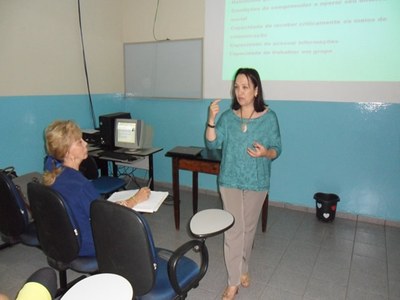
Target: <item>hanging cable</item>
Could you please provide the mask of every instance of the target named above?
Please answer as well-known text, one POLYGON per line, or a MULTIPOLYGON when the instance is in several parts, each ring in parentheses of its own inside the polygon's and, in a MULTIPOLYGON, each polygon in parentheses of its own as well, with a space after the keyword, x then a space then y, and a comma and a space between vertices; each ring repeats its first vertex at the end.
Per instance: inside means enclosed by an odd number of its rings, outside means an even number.
POLYGON ((94 112, 93 103, 91 95, 89 80, 88 75, 87 65, 86 58, 85 50, 83 36, 82 24, 81 17, 81 9, 80 0, 78 0, 78 8, 79 24, 81 40, 82 51, 84 66, 86 82, 88 93, 90 108, 93 125, 94 130, 96 127, 95 113, 94 112))
POLYGON ((155 13, 153 24, 153 37, 156 42, 158 40, 155 34, 156 22, 158 17, 159 1, 160 0, 157 0, 156 12, 155 13))

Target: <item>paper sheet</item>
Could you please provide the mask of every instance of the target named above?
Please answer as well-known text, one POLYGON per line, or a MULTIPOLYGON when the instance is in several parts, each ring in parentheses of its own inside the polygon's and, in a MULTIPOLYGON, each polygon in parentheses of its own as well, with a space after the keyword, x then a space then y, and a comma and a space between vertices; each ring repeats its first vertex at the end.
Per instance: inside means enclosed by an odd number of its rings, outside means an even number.
MULTIPOLYGON (((135 211, 151 213, 156 212, 167 197, 169 193, 167 192, 155 191, 151 191, 151 193, 149 199, 142 202, 138 204, 134 207, 133 208, 135 211)), ((125 190, 116 192, 111 195, 108 199, 108 201, 116 202, 118 201, 125 200, 129 198, 138 192, 138 188, 134 190, 125 190)))

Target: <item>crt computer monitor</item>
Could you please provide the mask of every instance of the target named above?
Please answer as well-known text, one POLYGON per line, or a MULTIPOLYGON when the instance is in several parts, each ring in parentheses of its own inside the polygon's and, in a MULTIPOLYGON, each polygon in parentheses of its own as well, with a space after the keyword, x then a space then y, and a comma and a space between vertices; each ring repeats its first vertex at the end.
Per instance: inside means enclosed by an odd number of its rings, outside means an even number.
POLYGON ((152 140, 152 128, 145 124, 144 120, 128 119, 120 119, 118 117, 115 121, 114 147, 121 148, 127 152, 134 152, 140 149, 147 148, 151 148, 152 140))

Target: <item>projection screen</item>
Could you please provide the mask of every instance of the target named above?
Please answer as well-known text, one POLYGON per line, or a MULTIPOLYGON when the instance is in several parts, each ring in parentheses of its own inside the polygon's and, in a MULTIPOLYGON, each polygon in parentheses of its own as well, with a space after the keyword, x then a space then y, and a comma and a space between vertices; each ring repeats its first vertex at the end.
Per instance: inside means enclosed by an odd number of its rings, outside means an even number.
POLYGON ((274 0, 206 0, 205 13, 203 93, 205 98, 229 98, 232 78, 238 67, 251 67, 258 70, 263 81, 265 99, 278 100, 330 101, 347 102, 375 102, 400 103, 400 0, 344 0, 340 1, 274 0))

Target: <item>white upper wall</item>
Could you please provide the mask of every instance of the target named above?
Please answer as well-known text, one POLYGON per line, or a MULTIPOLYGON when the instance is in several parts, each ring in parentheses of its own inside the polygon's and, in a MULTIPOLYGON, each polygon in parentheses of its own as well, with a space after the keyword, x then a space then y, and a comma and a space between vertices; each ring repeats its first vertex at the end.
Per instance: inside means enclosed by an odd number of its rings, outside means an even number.
MULTIPOLYGON (((80 94, 87 93, 80 34, 77 0, 37 0, 33 1, 19 0, 0 0, 0 96, 47 95, 80 94)), ((82 24, 90 87, 92 93, 124 93, 123 42, 154 41, 153 27, 158 1, 159 5, 154 31, 156 39, 182 39, 203 37, 204 25, 204 0, 169 0, 165 1, 149 0, 86 0, 81 2, 82 24)))
MULTIPOLYGON (((78 11, 78 1, 68 0, 37 0, 33 1, 15 0, 0 0, 0 96, 21 95, 42 95, 81 94, 87 92, 80 35, 78 11)), ((90 84, 92 93, 110 93, 123 91, 122 22, 121 1, 101 0, 87 0, 81 2, 81 8, 84 37, 90 84)))
POLYGON ((204 35, 204 13, 205 7, 204 0, 166 0, 162 1, 152 0, 123 0, 123 9, 124 31, 123 38, 125 43, 136 42, 145 42, 149 41, 170 39, 171 40, 197 38, 202 38, 204 35), (157 10, 157 2, 160 4, 157 10))

